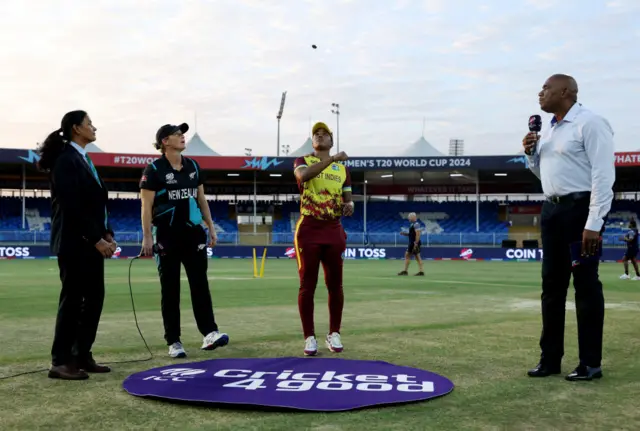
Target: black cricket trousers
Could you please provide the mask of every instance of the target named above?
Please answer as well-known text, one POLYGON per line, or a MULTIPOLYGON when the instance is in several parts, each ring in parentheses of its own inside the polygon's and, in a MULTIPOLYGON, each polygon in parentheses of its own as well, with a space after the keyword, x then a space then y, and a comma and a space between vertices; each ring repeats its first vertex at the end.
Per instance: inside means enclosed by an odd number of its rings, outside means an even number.
POLYGON ((59 303, 56 321, 54 338, 51 353, 53 366, 68 365, 76 361, 90 361, 92 357, 91 349, 95 341, 105 297, 104 268, 104 257, 94 248, 88 248, 72 254, 59 254, 57 259, 62 287, 59 297, 59 303))
POLYGON ((155 256, 161 284, 161 310, 164 327, 164 337, 168 346, 180 340, 181 333, 180 318, 180 311, 181 263, 184 267, 190 288, 192 307, 198 329, 203 336, 218 330, 214 315, 207 273, 208 269, 207 244, 206 231, 200 226, 175 232, 158 234, 155 256))
POLYGON ((570 279, 573 274, 578 332, 579 356, 580 364, 592 367, 601 367, 603 336, 603 329, 605 308, 602 284, 598 276, 599 262, 578 265, 572 268, 570 246, 572 242, 581 241, 584 228, 588 217, 590 198, 588 193, 577 199, 569 198, 559 203, 545 202, 542 209, 541 220, 541 234, 543 255, 542 260, 542 320, 543 326, 540 343, 542 361, 553 366, 560 365, 564 354, 565 306, 570 279))

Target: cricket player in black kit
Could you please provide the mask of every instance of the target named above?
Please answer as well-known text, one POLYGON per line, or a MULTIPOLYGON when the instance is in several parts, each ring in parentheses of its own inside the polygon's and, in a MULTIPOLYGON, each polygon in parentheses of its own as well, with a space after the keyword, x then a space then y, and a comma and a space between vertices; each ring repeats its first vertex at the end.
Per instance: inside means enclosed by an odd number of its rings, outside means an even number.
POLYGON ((631 261, 636 275, 631 279, 636 281, 640 280, 640 273, 636 257, 637 257, 639 251, 638 232, 636 220, 631 220, 629 224, 629 230, 626 235, 622 238, 626 243, 627 248, 623 260, 624 269, 625 273, 619 278, 624 279, 630 279, 629 272, 629 261, 631 261))
POLYGON ((425 276, 424 272, 423 263, 420 254, 421 242, 420 238, 421 234, 421 228, 417 220, 417 215, 413 212, 408 215, 408 218, 410 225, 408 232, 401 232, 401 235, 409 237, 409 242, 407 250, 405 253, 405 269, 397 274, 403 276, 408 274, 408 269, 410 262, 411 256, 414 256, 419 267, 419 271, 415 276, 425 276))
POLYGON ((213 247, 216 242, 215 230, 209 208, 204 194, 203 175, 196 161, 181 154, 186 147, 184 133, 190 128, 184 123, 180 125, 164 125, 157 132, 155 146, 163 155, 145 168, 140 183, 142 203, 143 255, 155 255, 161 284, 161 306, 165 335, 170 357, 186 357, 180 338, 180 278, 181 264, 184 265, 190 288, 193 312, 199 330, 204 337, 201 350, 212 350, 228 343, 229 335, 219 332, 214 316, 207 274, 208 265, 207 246, 213 247), (202 227, 203 220, 208 227, 208 232, 202 227))

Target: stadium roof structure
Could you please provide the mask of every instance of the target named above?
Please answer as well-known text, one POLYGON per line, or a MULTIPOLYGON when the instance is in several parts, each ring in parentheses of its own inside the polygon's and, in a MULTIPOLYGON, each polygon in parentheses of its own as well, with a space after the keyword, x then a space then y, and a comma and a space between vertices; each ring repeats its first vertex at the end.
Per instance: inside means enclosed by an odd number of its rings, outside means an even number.
POLYGON ((441 157, 446 156, 434 147, 422 136, 410 146, 402 153, 402 156, 407 157, 441 157))
POLYGON ((89 143, 85 148, 86 151, 90 153, 103 153, 105 152, 98 147, 98 146, 93 143, 89 143))
POLYGON ((309 154, 313 152, 313 147, 312 140, 309 136, 306 141, 303 144, 303 145, 296 150, 292 152, 287 156, 291 157, 300 157, 309 154))
POLYGON ((205 143, 197 132, 196 132, 188 142, 185 150, 183 155, 190 156, 221 156, 212 149, 205 143))

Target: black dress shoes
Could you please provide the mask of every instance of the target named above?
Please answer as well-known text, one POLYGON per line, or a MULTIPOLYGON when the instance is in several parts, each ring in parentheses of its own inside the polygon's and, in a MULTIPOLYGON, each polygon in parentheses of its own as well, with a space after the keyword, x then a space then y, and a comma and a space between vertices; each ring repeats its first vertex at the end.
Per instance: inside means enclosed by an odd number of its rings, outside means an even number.
POLYGON ((89 375, 85 372, 79 369, 73 364, 66 364, 68 365, 51 366, 51 367, 48 373, 48 377, 53 379, 74 380, 84 380, 89 378, 89 375))
POLYGON ((88 360, 82 361, 77 361, 77 367, 81 370, 88 373, 108 373, 112 370, 108 366, 102 365, 97 364, 93 358, 89 358, 88 360))
POLYGON ((528 376, 533 377, 547 377, 551 375, 561 374, 561 366, 550 366, 546 364, 541 362, 534 368, 528 371, 528 376))
POLYGON ((590 367, 583 365, 579 365, 576 369, 565 377, 567 381, 590 381, 594 379, 602 378, 603 375, 600 367, 590 367))

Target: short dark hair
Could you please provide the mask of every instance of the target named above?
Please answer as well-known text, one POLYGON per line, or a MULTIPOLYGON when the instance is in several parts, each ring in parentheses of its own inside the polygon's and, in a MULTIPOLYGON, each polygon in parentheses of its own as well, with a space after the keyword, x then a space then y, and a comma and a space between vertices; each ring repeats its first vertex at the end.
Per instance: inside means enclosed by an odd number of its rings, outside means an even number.
POLYGON ((40 170, 47 172, 51 170, 55 164, 55 162, 67 143, 71 140, 73 126, 81 125, 88 113, 82 110, 66 112, 61 121, 61 127, 50 133, 36 151, 40 158, 37 165, 40 170))

